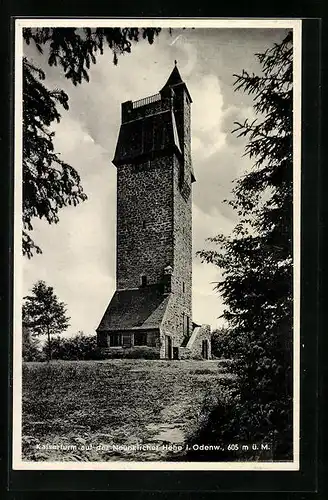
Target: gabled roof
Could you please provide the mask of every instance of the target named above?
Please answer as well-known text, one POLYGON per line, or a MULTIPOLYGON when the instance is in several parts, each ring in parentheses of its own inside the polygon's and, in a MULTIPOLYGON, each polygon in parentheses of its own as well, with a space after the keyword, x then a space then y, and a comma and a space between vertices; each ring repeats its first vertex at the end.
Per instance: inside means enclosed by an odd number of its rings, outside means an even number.
POLYGON ((152 329, 159 328, 161 324, 168 302, 170 296, 163 295, 162 291, 158 285, 150 285, 136 289, 119 290, 115 292, 99 325, 96 331, 109 331, 139 329, 152 329))

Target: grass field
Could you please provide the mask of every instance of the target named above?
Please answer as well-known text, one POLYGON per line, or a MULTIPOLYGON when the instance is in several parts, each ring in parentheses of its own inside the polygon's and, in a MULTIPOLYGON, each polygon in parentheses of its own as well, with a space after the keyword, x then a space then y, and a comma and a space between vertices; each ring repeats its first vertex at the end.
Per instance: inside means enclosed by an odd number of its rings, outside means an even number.
POLYGON ((225 393, 223 380, 231 378, 224 363, 217 361, 208 362, 200 361, 120 360, 100 361, 53 361, 49 363, 24 363, 23 372, 22 459, 32 461, 58 461, 163 460, 168 459, 172 452, 168 444, 180 445, 201 425, 211 409, 225 393), (136 445, 147 444, 149 449, 145 451, 135 449, 136 445), (150 449, 154 445, 157 449, 150 449))

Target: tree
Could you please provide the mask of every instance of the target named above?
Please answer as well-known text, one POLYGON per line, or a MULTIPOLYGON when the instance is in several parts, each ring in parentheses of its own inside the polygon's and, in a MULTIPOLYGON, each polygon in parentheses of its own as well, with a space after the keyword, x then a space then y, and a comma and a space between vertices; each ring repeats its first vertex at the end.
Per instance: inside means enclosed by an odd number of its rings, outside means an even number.
POLYGON ((292 259, 292 235, 293 169, 292 146, 293 141, 292 120, 293 93, 292 88, 292 33, 290 32, 281 43, 275 45, 264 53, 257 56, 262 66, 262 75, 251 75, 244 69, 241 75, 235 75, 235 87, 253 96, 255 113, 259 116, 252 122, 236 123, 236 128, 233 132, 248 139, 245 152, 253 163, 252 169, 234 183, 233 198, 229 203, 238 213, 239 221, 229 238, 221 234, 209 240, 218 246, 213 250, 203 250, 198 253, 203 262, 213 263, 222 270, 222 280, 215 286, 222 295, 225 307, 223 315, 234 337, 239 339, 234 367, 239 379, 240 402, 234 406, 230 427, 239 433, 239 440, 262 439, 271 440, 274 458, 290 458, 292 437, 292 317, 293 304, 292 281, 293 274, 292 259))
POLYGON ((211 352, 215 357, 220 358, 231 359, 235 357, 236 352, 238 352, 238 345, 236 345, 240 339, 234 335, 227 327, 222 327, 217 329, 212 332, 211 341, 211 352))
POLYGON ((66 306, 63 302, 59 301, 58 297, 54 294, 54 290, 52 286, 47 286, 45 282, 40 279, 32 288, 32 295, 26 296, 24 298, 23 309, 22 311, 24 324, 33 332, 33 335, 47 335, 48 349, 48 360, 50 361, 52 357, 51 344, 51 336, 62 334, 69 326, 69 318, 66 313, 66 306))
MULTIPOLYGON (((87 198, 83 190, 78 172, 60 158, 60 153, 55 151, 53 141, 55 135, 51 128, 53 122, 60 122, 61 115, 58 109, 60 105, 68 111, 68 96, 62 89, 49 90, 44 83, 46 78, 45 72, 31 63, 25 56, 23 62, 23 233, 22 244, 23 254, 30 258, 34 252, 41 253, 41 249, 33 240, 29 234, 33 229, 32 222, 34 218, 44 218, 50 224, 59 222, 58 211, 66 205, 76 205, 87 198)), ((65 75, 75 86, 89 80, 89 71, 91 64, 96 64, 97 57, 104 52, 106 46, 113 52, 113 63, 118 64, 118 55, 131 52, 132 42, 138 42, 140 38, 146 39, 151 44, 160 31, 160 28, 98 28, 94 29, 58 28, 24 28, 23 37, 27 44, 34 43, 38 51, 45 54, 49 65, 61 67, 65 75)))

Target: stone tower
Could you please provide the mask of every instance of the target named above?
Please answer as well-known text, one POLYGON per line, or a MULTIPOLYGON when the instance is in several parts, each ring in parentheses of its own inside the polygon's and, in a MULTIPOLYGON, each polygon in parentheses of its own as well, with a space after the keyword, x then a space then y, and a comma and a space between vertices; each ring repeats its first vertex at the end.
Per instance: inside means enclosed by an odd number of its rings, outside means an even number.
POLYGON ((196 325, 192 322, 192 184, 195 180, 191 158, 190 108, 192 99, 176 65, 166 83, 159 93, 134 102, 128 101, 122 104, 120 129, 113 162, 117 169, 117 250, 116 291, 97 329, 98 345, 109 348, 117 348, 145 346, 153 348, 160 358, 179 358, 189 342, 196 325))

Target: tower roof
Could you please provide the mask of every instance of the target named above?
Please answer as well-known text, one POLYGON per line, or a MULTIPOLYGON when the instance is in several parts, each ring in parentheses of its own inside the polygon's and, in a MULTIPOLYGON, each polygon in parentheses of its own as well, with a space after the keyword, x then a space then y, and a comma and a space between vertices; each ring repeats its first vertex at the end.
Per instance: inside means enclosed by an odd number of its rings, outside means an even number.
POLYGON ((183 81, 182 79, 179 71, 177 65, 175 65, 164 87, 163 88, 181 83, 183 83, 183 81))
POLYGON ((164 86, 160 91, 161 92, 162 92, 167 88, 180 85, 183 85, 184 89, 185 89, 190 100, 191 103, 192 101, 190 94, 186 85, 183 81, 177 66, 177 62, 175 60, 175 65, 167 81, 164 86))
POLYGON ((158 154, 162 154, 166 151, 172 150, 173 146, 181 155, 182 151, 177 130, 176 120, 174 114, 171 109, 167 109, 162 112, 146 116, 142 119, 137 119, 126 122, 121 125, 113 162, 115 166, 133 161, 137 158, 148 158, 148 155, 158 154))

